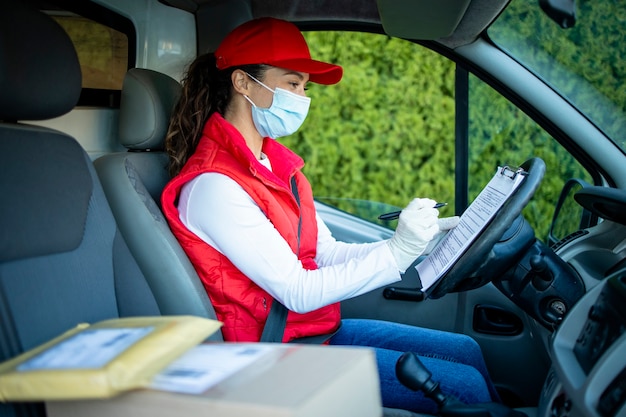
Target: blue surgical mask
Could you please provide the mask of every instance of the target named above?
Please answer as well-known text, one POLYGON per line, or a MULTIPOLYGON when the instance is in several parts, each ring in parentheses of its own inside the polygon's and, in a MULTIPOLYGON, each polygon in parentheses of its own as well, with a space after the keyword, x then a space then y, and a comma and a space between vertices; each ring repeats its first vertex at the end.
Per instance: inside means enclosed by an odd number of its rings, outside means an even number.
POLYGON ((310 104, 310 98, 296 94, 280 88, 276 88, 273 90, 260 81, 248 74, 247 75, 253 80, 270 91, 274 94, 272 103, 269 108, 258 108, 247 95, 243 96, 252 104, 252 117, 256 128, 263 137, 277 138, 287 136, 296 132, 300 127, 306 118, 310 104))

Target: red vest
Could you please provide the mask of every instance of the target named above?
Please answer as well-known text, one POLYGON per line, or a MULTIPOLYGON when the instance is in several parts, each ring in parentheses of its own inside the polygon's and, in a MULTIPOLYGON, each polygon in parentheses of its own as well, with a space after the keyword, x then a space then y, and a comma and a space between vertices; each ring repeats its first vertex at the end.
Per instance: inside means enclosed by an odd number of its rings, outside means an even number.
MULTIPOLYGON (((214 113, 205 125, 198 147, 179 174, 165 186, 162 196, 162 208, 172 230, 194 266, 202 281, 216 312, 218 320, 224 323, 222 330, 225 341, 242 342, 255 342, 259 340, 273 300, 271 296, 242 273, 223 255, 188 230, 179 219, 177 200, 183 185, 202 173, 217 172, 228 176, 237 182, 251 196, 296 254, 298 250, 298 228, 299 214, 302 218, 299 257, 305 269, 318 269, 315 260, 317 241, 317 226, 311 186, 300 171, 304 164, 301 158, 276 141, 266 138, 263 145, 263 151, 269 158, 272 164, 272 172, 263 166, 254 156, 239 132, 219 114, 214 113), (299 207, 290 189, 290 178, 295 175, 300 201, 299 207)), ((283 340, 287 342, 295 338, 330 333, 338 328, 340 320, 340 306, 336 303, 305 314, 289 312, 283 340)))

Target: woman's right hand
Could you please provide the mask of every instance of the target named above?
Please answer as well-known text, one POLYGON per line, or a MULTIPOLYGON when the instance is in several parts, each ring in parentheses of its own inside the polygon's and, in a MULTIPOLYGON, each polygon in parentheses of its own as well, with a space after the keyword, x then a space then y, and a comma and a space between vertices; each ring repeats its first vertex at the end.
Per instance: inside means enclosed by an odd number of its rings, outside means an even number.
POLYGON ((434 200, 426 198, 416 198, 401 212, 396 230, 392 238, 387 241, 390 249, 396 261, 399 270, 403 272, 422 254, 427 247, 429 243, 439 231, 444 229, 448 230, 454 227, 458 224, 458 217, 442 219, 442 226, 440 229, 439 215, 439 211, 433 207, 437 204, 434 200))

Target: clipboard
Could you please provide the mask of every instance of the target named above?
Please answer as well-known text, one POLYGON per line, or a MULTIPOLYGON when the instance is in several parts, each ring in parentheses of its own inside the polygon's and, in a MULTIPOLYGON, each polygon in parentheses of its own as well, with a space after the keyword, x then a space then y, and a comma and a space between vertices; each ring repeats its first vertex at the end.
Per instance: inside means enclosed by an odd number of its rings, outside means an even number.
POLYGON ((499 210, 520 186, 528 174, 526 170, 520 167, 505 166, 499 166, 492 178, 461 216, 459 225, 444 236, 426 258, 415 267, 422 285, 421 291, 428 296, 435 287, 437 283, 452 267, 491 222, 499 210))

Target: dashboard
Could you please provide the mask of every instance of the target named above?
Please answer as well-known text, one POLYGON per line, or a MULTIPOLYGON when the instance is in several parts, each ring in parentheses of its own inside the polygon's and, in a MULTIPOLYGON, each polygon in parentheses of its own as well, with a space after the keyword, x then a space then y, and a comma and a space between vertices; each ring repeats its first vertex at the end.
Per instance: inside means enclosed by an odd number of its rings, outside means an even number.
POLYGON ((514 266, 493 282, 499 289, 533 318, 536 326, 533 333, 543 335, 553 363, 543 385, 536 417, 626 417, 626 195, 624 191, 604 187, 586 186, 574 194, 575 201, 591 214, 603 219, 598 225, 575 232, 550 248, 537 240, 523 253, 514 266))
POLYGON ((612 274, 584 295, 568 313, 553 336, 551 345, 552 367, 548 374, 542 392, 537 415, 545 417, 567 416, 572 417, 584 416, 591 417, 626 417, 626 268, 612 274))

